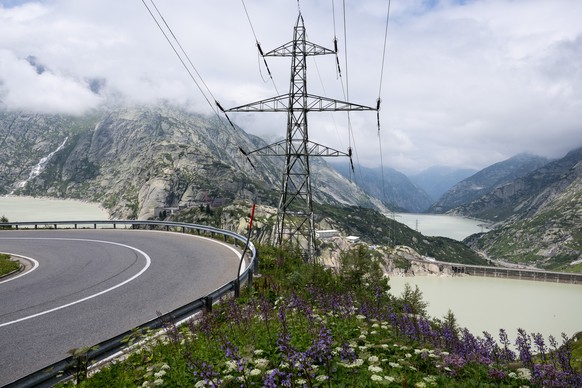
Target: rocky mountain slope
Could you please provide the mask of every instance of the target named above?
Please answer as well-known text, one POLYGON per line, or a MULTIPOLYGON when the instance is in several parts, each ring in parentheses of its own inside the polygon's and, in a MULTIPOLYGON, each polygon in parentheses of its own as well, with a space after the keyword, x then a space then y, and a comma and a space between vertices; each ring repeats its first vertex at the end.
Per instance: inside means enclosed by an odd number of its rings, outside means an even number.
MULTIPOLYGON (((431 207, 429 211, 435 213, 444 213, 461 206, 468 204, 477 199, 516 179, 524 176, 529 173, 546 164, 549 161, 545 158, 529 154, 519 154, 509 159, 492 165, 480 171, 455 185, 449 190, 435 203, 431 207)), ((461 211, 455 211, 463 215, 481 218, 488 218, 481 215, 464 213, 461 211)))
MULTIPOLYGON (((122 108, 96 112, 80 117, 4 112, 0 112, 0 194, 48 196, 63 198, 76 198, 101 202, 115 218, 152 218, 156 207, 207 206, 226 204, 238 198, 255 198, 259 203, 277 204, 282 162, 276 158, 253 158, 254 169, 239 151, 239 147, 248 150, 266 145, 261 139, 246 133, 241 129, 236 130, 215 118, 208 118, 168 106, 122 108)), ((371 198, 320 160, 312 159, 314 200, 318 202, 384 208, 379 201, 371 198)))
POLYGON ((473 247, 486 252, 493 257, 510 261, 531 263, 548 269, 573 270, 582 271, 582 205, 582 147, 567 154, 564 158, 551 162, 519 179, 497 188, 491 193, 468 205, 459 208, 461 212, 487 217, 505 220, 493 230, 485 234, 471 237, 466 241, 473 247))
POLYGON ((429 208, 433 201, 425 191, 414 184, 409 180, 407 176, 394 169, 388 167, 380 168, 368 168, 361 166, 355 166, 353 173, 347 163, 334 163, 330 165, 344 176, 353 181, 365 192, 370 195, 380 199, 390 206, 393 210, 400 210, 410 212, 422 212, 429 208))

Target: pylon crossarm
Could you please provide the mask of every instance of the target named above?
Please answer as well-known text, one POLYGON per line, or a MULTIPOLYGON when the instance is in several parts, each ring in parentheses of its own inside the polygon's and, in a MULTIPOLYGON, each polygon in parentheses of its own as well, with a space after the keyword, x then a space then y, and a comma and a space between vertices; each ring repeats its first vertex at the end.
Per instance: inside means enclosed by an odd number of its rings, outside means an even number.
MULTIPOLYGON (((310 111, 375 111, 376 108, 368 106, 337 100, 319 96, 308 94, 305 110, 310 111)), ((289 105, 289 94, 287 94, 278 96, 254 102, 225 110, 227 112, 287 112, 290 110, 289 105)))
MULTIPOLYGON (((264 56, 275 57, 291 57, 296 54, 294 54, 294 50, 298 50, 296 46, 294 46, 293 42, 289 42, 264 54, 264 56)), ((335 51, 326 48, 315 44, 310 42, 305 42, 305 52, 302 51, 297 54, 303 54, 310 56, 335 54, 335 51)))
POLYGON ((231 108, 226 110, 226 112, 287 112, 288 110, 289 94, 278 96, 254 102, 236 107, 231 108))
POLYGON ((363 105, 342 101, 314 95, 308 94, 307 97, 307 110, 312 111, 312 110, 317 111, 373 111, 377 109, 375 108, 363 105))
MULTIPOLYGON (((312 156, 331 157, 350 157, 349 152, 345 152, 310 141, 307 144, 307 153, 312 156)), ((249 152, 245 152, 245 155, 255 154, 259 156, 286 156, 286 140, 282 140, 280 141, 249 152)))
POLYGON ((252 151, 248 152, 247 151, 247 155, 256 154, 259 156, 286 156, 286 140, 281 140, 281 141, 274 143, 252 151))
POLYGON ((310 141, 308 144, 308 153, 313 156, 331 157, 346 156, 350 156, 349 153, 344 152, 310 141))

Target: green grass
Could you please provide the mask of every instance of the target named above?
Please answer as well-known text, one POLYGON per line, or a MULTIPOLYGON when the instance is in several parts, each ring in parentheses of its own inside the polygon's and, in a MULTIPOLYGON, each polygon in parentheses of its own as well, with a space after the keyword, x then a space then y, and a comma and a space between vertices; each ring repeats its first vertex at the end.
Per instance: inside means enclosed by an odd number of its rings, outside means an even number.
MULTIPOLYGON (((460 352, 458 344, 487 343, 456 327, 453 313, 442 320, 430 319, 423 315, 425 304, 420 291, 410 289, 398 298, 388 294, 389 285, 372 253, 361 246, 341 256, 342 267, 336 273, 319 265, 304 263, 298 251, 261 247, 261 277, 256 278, 252 289, 247 289, 241 298, 224 301, 199 320, 177 327, 169 323, 165 335, 155 336, 150 333, 135 333, 127 342, 145 339, 145 344, 122 360, 109 365, 88 379, 80 381, 79 387, 136 387, 140 386, 195 387, 215 386, 224 387, 276 386, 305 387, 506 387, 539 386, 533 379, 530 369, 515 359, 504 362, 504 347, 495 346, 492 356, 484 358, 473 351, 460 352), (429 340, 430 333, 447 333, 435 340, 429 340)), ((548 352, 546 366, 558 360, 548 352)), ((577 357, 578 349, 571 351, 577 357)))
POLYGON ((0 254, 0 276, 6 275, 7 274, 20 268, 20 264, 18 262, 10 260, 10 256, 6 254, 0 254))

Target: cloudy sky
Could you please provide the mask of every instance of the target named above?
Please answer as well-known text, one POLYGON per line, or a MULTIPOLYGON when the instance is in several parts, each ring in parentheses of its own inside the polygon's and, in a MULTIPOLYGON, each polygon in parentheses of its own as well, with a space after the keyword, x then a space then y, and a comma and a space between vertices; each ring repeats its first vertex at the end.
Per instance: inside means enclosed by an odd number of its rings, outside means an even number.
MULTIPOLYGON (((582 143, 582 0, 392 0, 384 66, 382 62, 388 0, 304 0, 299 2, 309 40, 332 49, 334 35, 338 40, 342 77, 337 76, 334 56, 319 56, 308 61, 308 88, 310 93, 372 106, 382 97, 380 136, 374 112, 351 112, 351 135, 346 113, 310 113, 310 140, 344 150, 352 145, 360 163, 369 166, 385 165, 410 173, 435 165, 481 168, 525 151, 549 157, 559 157, 582 143)), ((163 36, 141 0, 0 0, 0 109, 79 114, 104 104, 143 104, 164 100, 183 105, 199 113, 214 114, 206 99, 216 99, 226 108, 288 92, 290 58, 267 58, 274 82, 270 81, 256 50, 255 35, 265 52, 290 41, 298 13, 298 0, 154 0, 157 6, 202 78, 195 77, 205 93, 200 91, 163 36)), ((231 113, 230 118, 248 132, 273 140, 284 137, 285 113, 231 113)), ((151 0, 143 0, 152 8, 151 0)))

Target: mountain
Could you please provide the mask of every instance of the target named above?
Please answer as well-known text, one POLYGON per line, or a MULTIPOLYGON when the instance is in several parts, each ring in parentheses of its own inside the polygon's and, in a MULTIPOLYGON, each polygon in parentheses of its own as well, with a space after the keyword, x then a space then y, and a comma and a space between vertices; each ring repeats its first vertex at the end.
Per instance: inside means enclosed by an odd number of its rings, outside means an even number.
POLYGON ((421 188, 429 195, 433 202, 439 200, 442 195, 456 184, 465 179, 471 176, 477 172, 477 170, 471 169, 460 169, 444 166, 434 166, 415 175, 409 175, 408 177, 412 183, 421 188))
POLYGON ((347 163, 334 163, 329 165, 337 170, 343 176, 353 180, 363 191, 372 196, 378 198, 395 210, 401 210, 411 212, 422 212, 429 208, 433 201, 426 192, 412 183, 407 176, 394 169, 388 167, 380 168, 368 168, 361 166, 355 166, 353 173, 347 163))
MULTIPOLYGON (((469 204, 473 201, 492 192, 498 188, 537 169, 548 163, 548 159, 526 153, 523 153, 501 162, 492 165, 480 171, 458 183, 450 189, 435 203, 431 207, 429 211, 433 213, 444 213, 461 206, 469 204)), ((489 218, 482 214, 466 213, 462 211, 455 211, 455 213, 480 218, 489 218)))
POLYGON ((563 158, 549 163, 524 176, 496 189, 487 195, 460 209, 461 212, 505 219, 495 229, 487 233, 470 237, 466 240, 472 247, 484 251, 493 257, 515 262, 525 262, 551 270, 576 270, 582 273, 582 148, 570 152, 563 158))
MULTIPOLYGON (((252 158, 255 170, 239 151, 239 147, 250 150, 267 145, 259 138, 248 134, 241 129, 236 130, 217 119, 194 114, 171 106, 120 108, 93 112, 79 117, 58 115, 0 112, 0 194, 28 195, 83 199, 100 202, 114 218, 153 218, 155 207, 186 207, 228 203, 239 198, 254 198, 259 202, 272 205, 277 203, 283 161, 275 157, 252 158)), ((314 202, 386 209, 379 201, 370 197, 325 164, 323 160, 312 157, 311 164, 314 202)))

